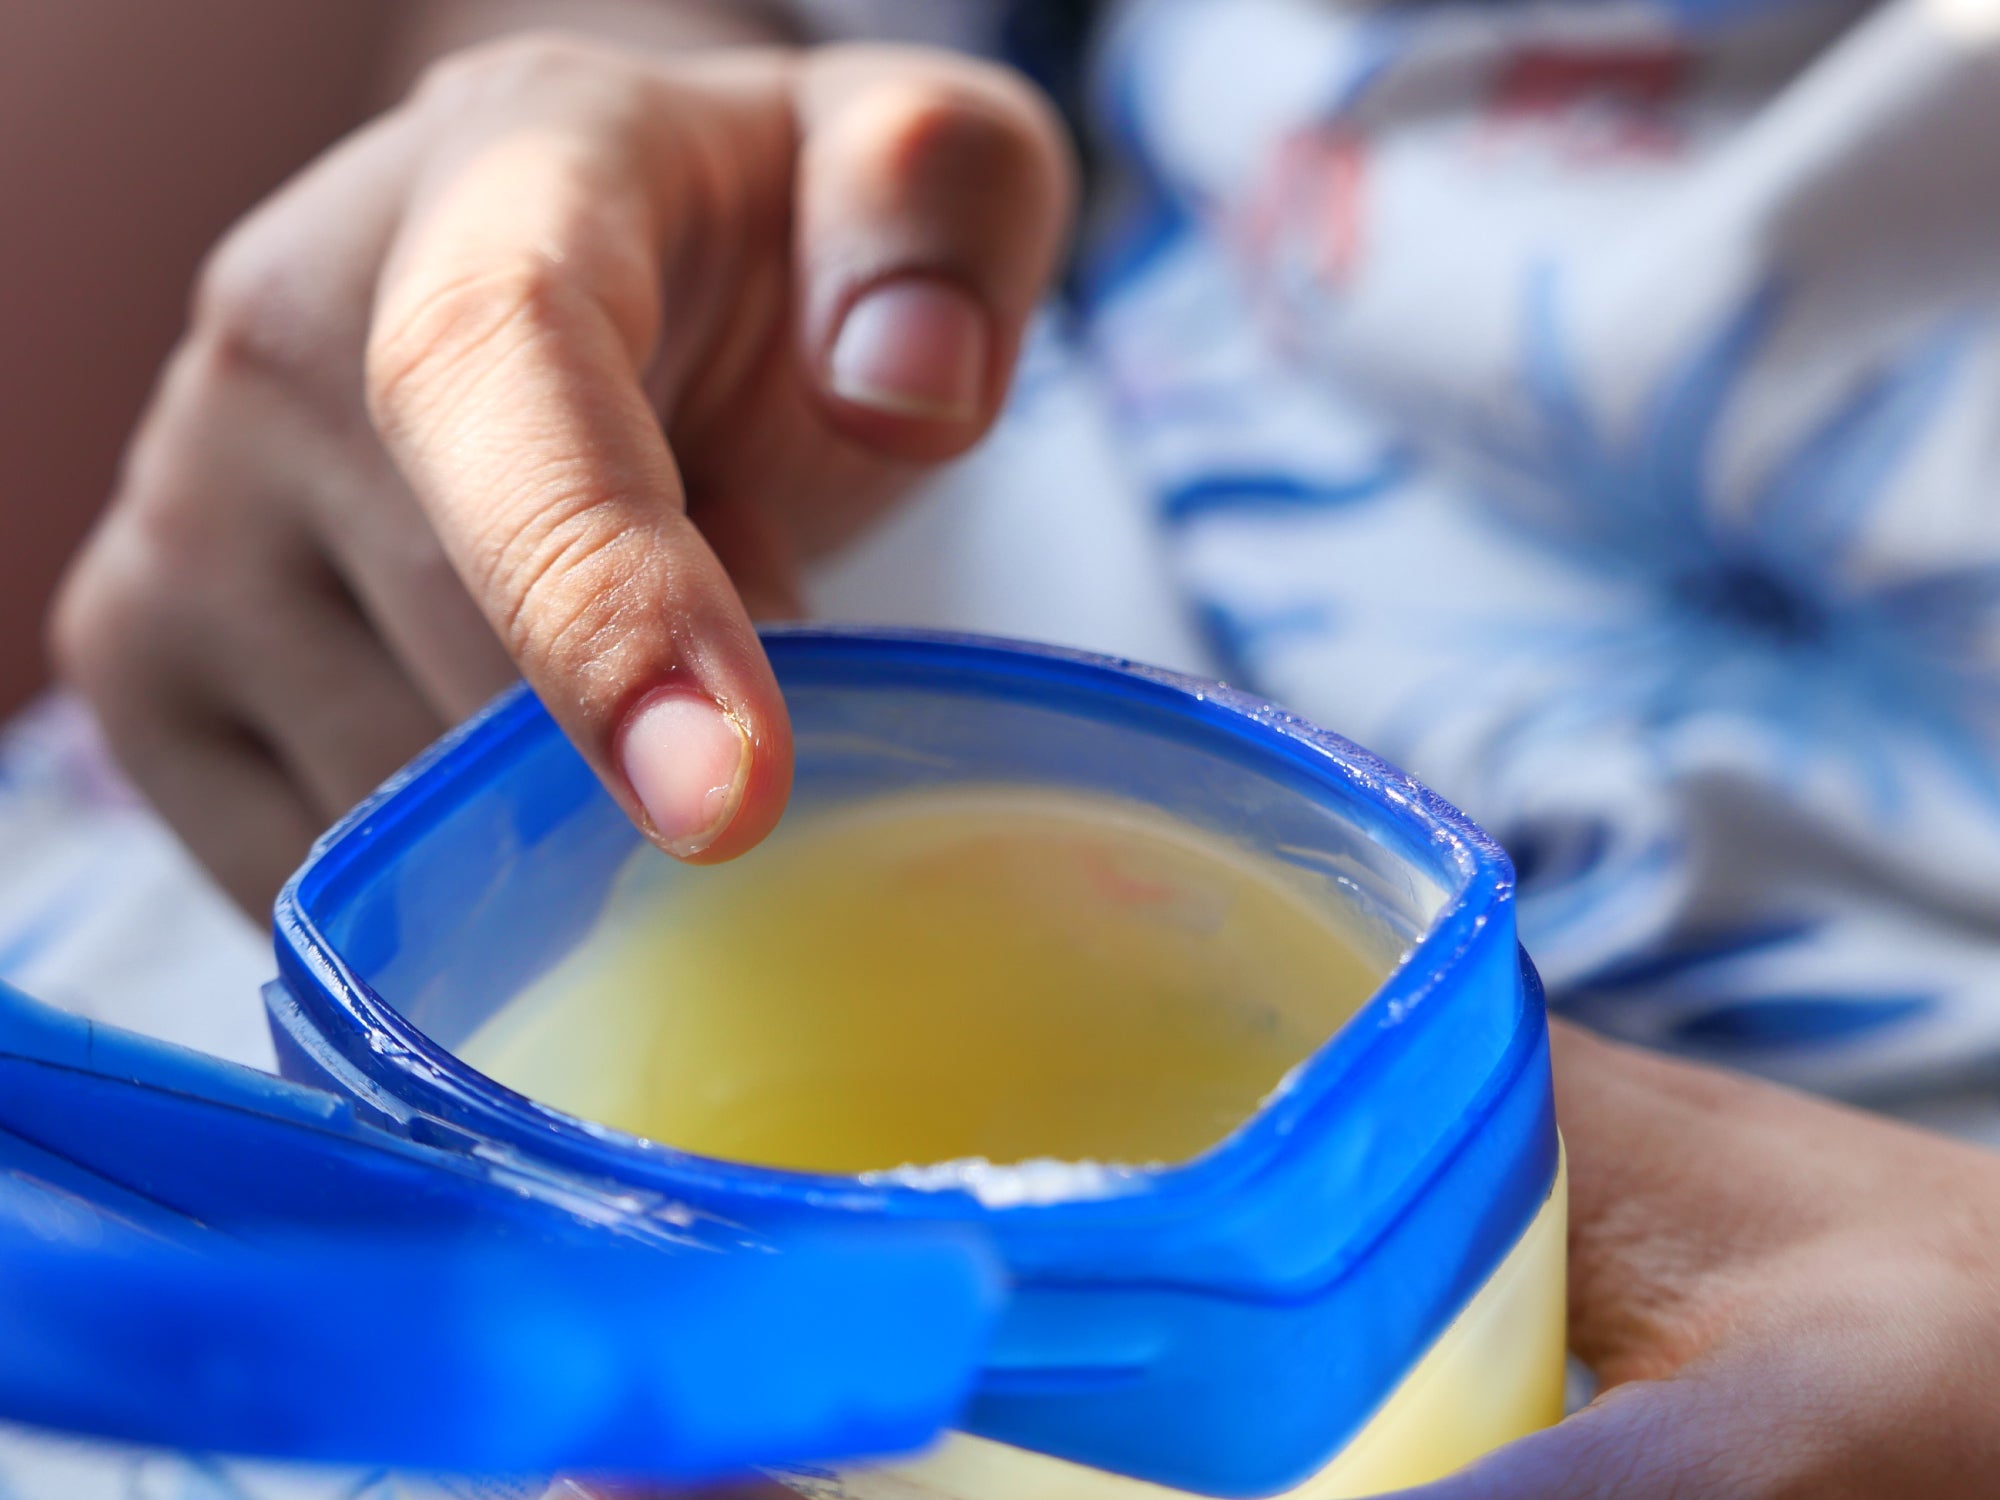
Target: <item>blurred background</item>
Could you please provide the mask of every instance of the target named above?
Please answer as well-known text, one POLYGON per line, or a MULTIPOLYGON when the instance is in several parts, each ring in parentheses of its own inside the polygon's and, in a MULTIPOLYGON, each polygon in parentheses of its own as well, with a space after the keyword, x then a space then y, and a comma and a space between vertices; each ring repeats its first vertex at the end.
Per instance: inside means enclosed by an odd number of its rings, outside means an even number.
POLYGON ((41 622, 62 565, 110 493, 125 437, 182 322, 187 288, 205 248, 241 213, 355 121, 380 94, 394 4, 384 0, 0 0, 0 304, 0 572, 0 719, 30 697, 46 678, 41 622))

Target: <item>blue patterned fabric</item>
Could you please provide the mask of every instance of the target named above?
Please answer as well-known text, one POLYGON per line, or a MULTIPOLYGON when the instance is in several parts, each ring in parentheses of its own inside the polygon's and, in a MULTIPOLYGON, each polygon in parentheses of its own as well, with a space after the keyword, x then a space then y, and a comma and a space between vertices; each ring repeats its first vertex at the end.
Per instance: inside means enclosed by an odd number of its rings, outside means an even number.
POLYGON ((1360 9, 1305 0, 1133 0, 1103 51, 1098 114, 1125 163, 1122 220, 1103 243, 1089 327, 1188 595, 1230 674, 1402 762, 1497 832, 1519 861, 1525 935, 1562 1008, 1612 1033, 1865 1098, 1911 1097, 2000 1067, 2000 511, 1993 439, 2000 276, 1979 248, 2000 226, 2000 6, 1965 4, 1432 4, 1360 9))

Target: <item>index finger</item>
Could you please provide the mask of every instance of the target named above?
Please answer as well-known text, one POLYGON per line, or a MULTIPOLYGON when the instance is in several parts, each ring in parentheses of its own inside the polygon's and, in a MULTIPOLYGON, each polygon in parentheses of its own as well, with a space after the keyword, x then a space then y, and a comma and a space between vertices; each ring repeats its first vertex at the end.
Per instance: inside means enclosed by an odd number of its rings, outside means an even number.
POLYGON ((725 859, 754 845, 776 822, 791 784, 790 730, 780 695, 750 621, 722 566, 687 517, 680 478, 643 382, 660 336, 664 262, 701 245, 665 210, 699 192, 700 153, 666 148, 662 102, 646 79, 589 55, 515 48, 459 65, 430 91, 447 95, 439 143, 416 186, 379 292, 367 363, 372 416, 466 583, 532 687, 637 824, 664 848, 683 858, 725 859))

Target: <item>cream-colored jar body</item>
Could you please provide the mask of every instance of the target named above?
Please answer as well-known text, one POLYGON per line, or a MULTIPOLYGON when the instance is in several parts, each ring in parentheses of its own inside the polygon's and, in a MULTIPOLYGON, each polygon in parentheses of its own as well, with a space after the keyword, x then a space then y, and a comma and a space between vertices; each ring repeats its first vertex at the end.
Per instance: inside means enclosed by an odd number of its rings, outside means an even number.
MULTIPOLYGON (((1443 1477, 1493 1449, 1558 1421, 1563 1414, 1566 1340, 1566 1172, 1560 1172, 1550 1197, 1500 1266, 1355 1438, 1319 1473, 1282 1495, 1282 1500, 1350 1500, 1398 1491, 1443 1477)), ((1185 1493, 966 1435, 953 1434, 926 1456, 904 1463, 845 1471, 833 1479, 781 1476, 793 1488, 815 1500, 1169 1500, 1185 1493)))

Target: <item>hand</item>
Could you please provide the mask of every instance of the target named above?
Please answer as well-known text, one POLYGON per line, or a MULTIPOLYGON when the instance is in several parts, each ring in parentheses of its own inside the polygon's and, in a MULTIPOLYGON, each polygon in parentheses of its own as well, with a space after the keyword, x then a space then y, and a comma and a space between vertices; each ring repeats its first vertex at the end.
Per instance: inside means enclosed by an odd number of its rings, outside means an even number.
POLYGON ((191 323, 135 440, 115 504, 70 576, 54 622, 58 663, 88 696, 131 775, 240 903, 264 906, 320 828, 520 670, 647 836, 684 859, 723 860, 752 846, 778 819, 790 785, 790 728, 750 618, 794 612, 800 562, 852 535, 920 468, 972 444, 999 408, 1022 328, 1048 277, 1066 225, 1071 173, 1057 125, 1028 89, 997 69, 936 53, 854 48, 651 56, 537 38, 483 46, 435 68, 407 103, 336 148, 227 237, 203 274, 191 323))
POLYGON ((1959 1500, 1994 1494, 2000 1449, 2000 1155, 1744 1079, 1632 1051, 1557 1027, 1558 1106, 1571 1159, 1571 1343, 1607 1389, 1584 1411, 1404 1500, 1959 1500))

